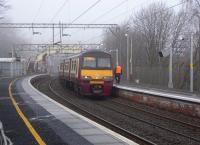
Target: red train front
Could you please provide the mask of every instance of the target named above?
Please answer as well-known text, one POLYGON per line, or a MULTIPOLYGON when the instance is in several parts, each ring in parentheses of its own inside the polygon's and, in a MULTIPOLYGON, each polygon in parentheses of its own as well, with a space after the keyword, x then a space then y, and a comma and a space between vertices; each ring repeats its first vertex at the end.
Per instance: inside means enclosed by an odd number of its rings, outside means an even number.
POLYGON ((64 80, 67 86, 71 86, 74 90, 83 95, 107 96, 109 96, 112 90, 113 82, 113 72, 111 60, 111 55, 108 53, 102 51, 96 50, 91 50, 89 51, 83 52, 77 55, 72 56, 67 58, 60 64, 59 69, 60 73, 60 78, 64 80))

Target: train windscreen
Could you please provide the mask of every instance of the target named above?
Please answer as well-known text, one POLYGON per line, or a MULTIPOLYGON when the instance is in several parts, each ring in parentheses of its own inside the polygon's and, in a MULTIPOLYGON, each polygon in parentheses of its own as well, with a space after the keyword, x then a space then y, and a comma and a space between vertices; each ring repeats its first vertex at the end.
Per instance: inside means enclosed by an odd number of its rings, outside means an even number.
POLYGON ((111 62, 110 58, 97 58, 97 67, 100 68, 111 68, 111 62))
POLYGON ((83 67, 86 68, 96 68, 96 58, 94 57, 84 57, 83 62, 83 67))
POLYGON ((84 57, 83 60, 83 68, 98 69, 111 69, 111 59, 108 57, 84 57))

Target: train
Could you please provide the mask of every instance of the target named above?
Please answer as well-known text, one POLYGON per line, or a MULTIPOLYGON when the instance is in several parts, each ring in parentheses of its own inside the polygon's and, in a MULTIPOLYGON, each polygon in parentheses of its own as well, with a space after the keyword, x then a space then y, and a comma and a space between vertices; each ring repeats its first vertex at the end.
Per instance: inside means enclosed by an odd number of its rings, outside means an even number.
POLYGON ((74 91, 83 96, 105 96, 103 97, 110 96, 110 95, 112 91, 114 76, 113 75, 113 70, 112 59, 110 54, 104 51, 98 50, 88 50, 65 58, 60 64, 58 68, 59 70, 59 77, 61 81, 65 83, 67 87, 72 88, 73 88, 74 91))

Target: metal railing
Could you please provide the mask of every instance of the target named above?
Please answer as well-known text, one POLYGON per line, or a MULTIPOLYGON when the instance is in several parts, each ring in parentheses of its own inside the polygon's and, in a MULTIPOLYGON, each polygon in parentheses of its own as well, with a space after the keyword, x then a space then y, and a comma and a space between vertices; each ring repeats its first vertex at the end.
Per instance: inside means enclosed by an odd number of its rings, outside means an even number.
POLYGON ((6 136, 4 131, 2 122, 0 120, 0 145, 13 145, 12 141, 6 136))

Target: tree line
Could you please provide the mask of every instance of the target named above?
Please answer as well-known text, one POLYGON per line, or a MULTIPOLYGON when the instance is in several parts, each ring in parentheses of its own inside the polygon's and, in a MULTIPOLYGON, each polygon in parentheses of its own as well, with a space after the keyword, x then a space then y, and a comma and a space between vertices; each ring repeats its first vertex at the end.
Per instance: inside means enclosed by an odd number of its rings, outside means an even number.
MULTIPOLYGON (((194 74, 194 88, 196 92, 200 90, 200 46, 200 0, 188 0, 186 1, 180 1, 180 5, 169 7, 164 3, 160 2, 153 3, 148 6, 143 8, 133 15, 130 16, 128 20, 122 23, 117 29, 115 28, 104 31, 104 46, 109 50, 113 50, 118 49, 119 55, 119 63, 123 69, 123 80, 126 80, 127 76, 127 66, 129 67, 130 81, 148 85, 155 85, 163 87, 167 87, 168 82, 169 56, 162 58, 158 55, 160 51, 172 49, 173 55, 173 80, 174 88, 188 90, 190 81, 189 76, 190 66, 190 51, 191 45, 193 46, 194 64, 193 62, 194 74), (191 43, 191 37, 193 38, 191 43)), ((114 50, 112 55, 116 57, 114 50)))
MULTIPOLYGON (((15 29, 0 29, 0 57, 11 57, 11 54, 13 47, 14 44, 21 43, 25 41, 25 38, 22 38, 18 31, 15 29)), ((9 5, 7 0, 0 0, 0 23, 7 23, 11 22, 11 20, 7 14, 7 13, 12 7, 9 5)))

